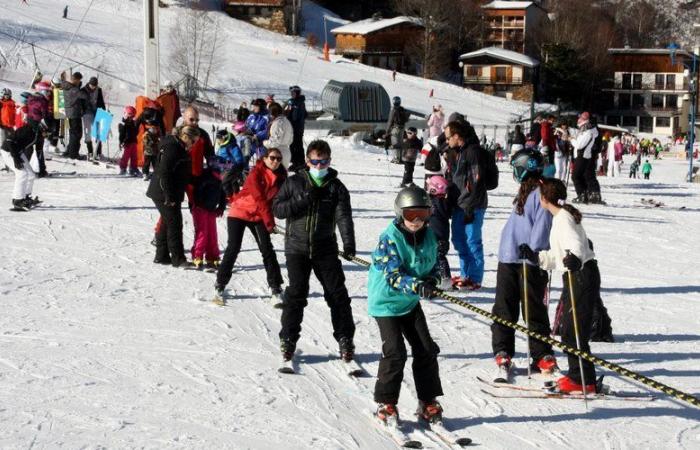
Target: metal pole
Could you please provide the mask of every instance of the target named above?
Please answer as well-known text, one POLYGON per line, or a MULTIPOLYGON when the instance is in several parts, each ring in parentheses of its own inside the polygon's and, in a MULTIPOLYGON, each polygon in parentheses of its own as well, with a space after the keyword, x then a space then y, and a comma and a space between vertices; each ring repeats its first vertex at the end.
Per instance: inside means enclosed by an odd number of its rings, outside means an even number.
POLYGON ((323 17, 324 25, 324 44, 327 45, 327 20, 325 15, 325 13, 323 17))
MULTIPOLYGON (((522 260, 523 284, 523 310, 525 325, 529 331, 529 310, 528 303, 529 305, 528 292, 528 269, 526 260, 522 260)), ((527 367, 528 379, 531 379, 531 359, 530 342, 530 338, 528 335, 527 340, 527 367)))
POLYGON ((691 119, 689 137, 689 163, 688 182, 692 183, 693 179, 693 158, 695 134, 696 111, 697 95, 697 54, 693 50, 693 58, 691 76, 691 119))
MULTIPOLYGON (((572 309, 572 312, 577 350, 581 351, 581 347, 576 308, 573 284, 573 276, 572 271, 568 270, 567 272, 568 276, 569 291, 572 309)), ((588 410, 586 382, 584 375, 583 364, 582 358, 579 354, 578 358, 582 387, 584 402, 587 411, 588 410)), ((571 252, 566 249, 567 255, 571 252)))

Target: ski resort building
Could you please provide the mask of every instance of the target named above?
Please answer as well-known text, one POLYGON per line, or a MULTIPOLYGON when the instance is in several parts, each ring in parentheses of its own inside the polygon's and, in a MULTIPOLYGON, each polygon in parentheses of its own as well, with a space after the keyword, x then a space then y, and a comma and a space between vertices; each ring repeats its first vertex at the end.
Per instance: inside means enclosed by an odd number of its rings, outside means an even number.
POLYGON ((522 101, 531 101, 537 94, 537 89, 539 61, 521 53, 497 47, 489 47, 461 55, 459 59, 459 64, 463 71, 463 86, 472 89, 489 94, 522 101))
POLYGON ((335 53, 342 56, 371 66, 408 73, 413 73, 417 70, 415 64, 408 55, 411 51, 407 51, 412 44, 423 37, 424 27, 417 18, 403 16, 387 19, 376 16, 375 17, 355 22, 331 30, 336 39, 335 53))
POLYGON ((232 17, 249 21, 259 26, 281 33, 294 33, 298 31, 298 26, 300 15, 301 0, 222 0, 222 9, 228 13, 232 17))
POLYGON ((482 47, 497 47, 533 56, 535 51, 534 42, 534 32, 547 18, 547 11, 534 1, 492 1, 482 6, 486 23, 486 32, 482 43, 482 47))
POLYGON ((673 64, 671 58, 671 49, 649 49, 613 48, 608 50, 613 62, 613 84, 607 90, 609 108, 605 113, 605 123, 624 127, 640 133, 648 133, 665 136, 688 131, 688 113, 690 109, 690 93, 688 80, 684 75, 683 61, 691 58, 690 54, 681 50, 676 51, 673 64))

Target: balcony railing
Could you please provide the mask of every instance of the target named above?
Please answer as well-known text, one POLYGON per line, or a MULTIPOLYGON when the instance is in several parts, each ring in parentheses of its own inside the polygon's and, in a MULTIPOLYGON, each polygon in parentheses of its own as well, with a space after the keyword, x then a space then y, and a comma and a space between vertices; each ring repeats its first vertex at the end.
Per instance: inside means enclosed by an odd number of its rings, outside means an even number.
POLYGON ((673 84, 642 83, 640 85, 639 83, 635 84, 633 83, 627 84, 617 80, 614 84, 614 89, 633 90, 657 90, 680 91, 686 91, 690 88, 687 82, 683 83, 682 87, 678 87, 677 85, 673 84))
POLYGON ((464 79, 464 84, 504 84, 519 85, 523 84, 523 78, 511 77, 500 78, 482 77, 466 76, 464 79))

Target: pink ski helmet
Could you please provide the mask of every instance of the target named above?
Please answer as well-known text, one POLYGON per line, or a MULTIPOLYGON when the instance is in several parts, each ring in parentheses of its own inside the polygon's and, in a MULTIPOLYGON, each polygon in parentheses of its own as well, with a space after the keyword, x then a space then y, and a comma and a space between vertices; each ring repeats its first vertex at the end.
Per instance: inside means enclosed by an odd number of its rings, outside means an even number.
POLYGON ((136 113, 136 110, 134 106, 129 105, 124 108, 124 117, 132 118, 135 117, 136 113))
POLYGON ((51 85, 47 82, 42 81, 37 83, 36 82, 35 89, 37 92, 51 91, 51 85))
POLYGON ((444 196, 447 194, 448 182, 444 177, 439 175, 435 175, 427 179, 426 183, 428 194, 435 196, 444 196))
POLYGON ((234 123, 234 125, 233 130, 238 133, 241 133, 245 131, 246 129, 245 122, 243 121, 238 121, 234 123))

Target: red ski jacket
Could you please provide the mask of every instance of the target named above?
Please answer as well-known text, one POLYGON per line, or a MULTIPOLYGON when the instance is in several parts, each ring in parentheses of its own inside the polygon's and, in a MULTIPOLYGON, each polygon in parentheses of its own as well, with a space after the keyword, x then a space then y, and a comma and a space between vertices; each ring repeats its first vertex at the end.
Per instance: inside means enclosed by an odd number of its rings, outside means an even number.
POLYGON ((272 202, 287 176, 286 170, 281 166, 274 172, 265 165, 263 160, 259 160, 250 172, 246 179, 240 192, 231 198, 230 203, 229 216, 251 222, 263 222, 267 230, 271 232, 275 225, 275 221, 272 211, 272 202))

